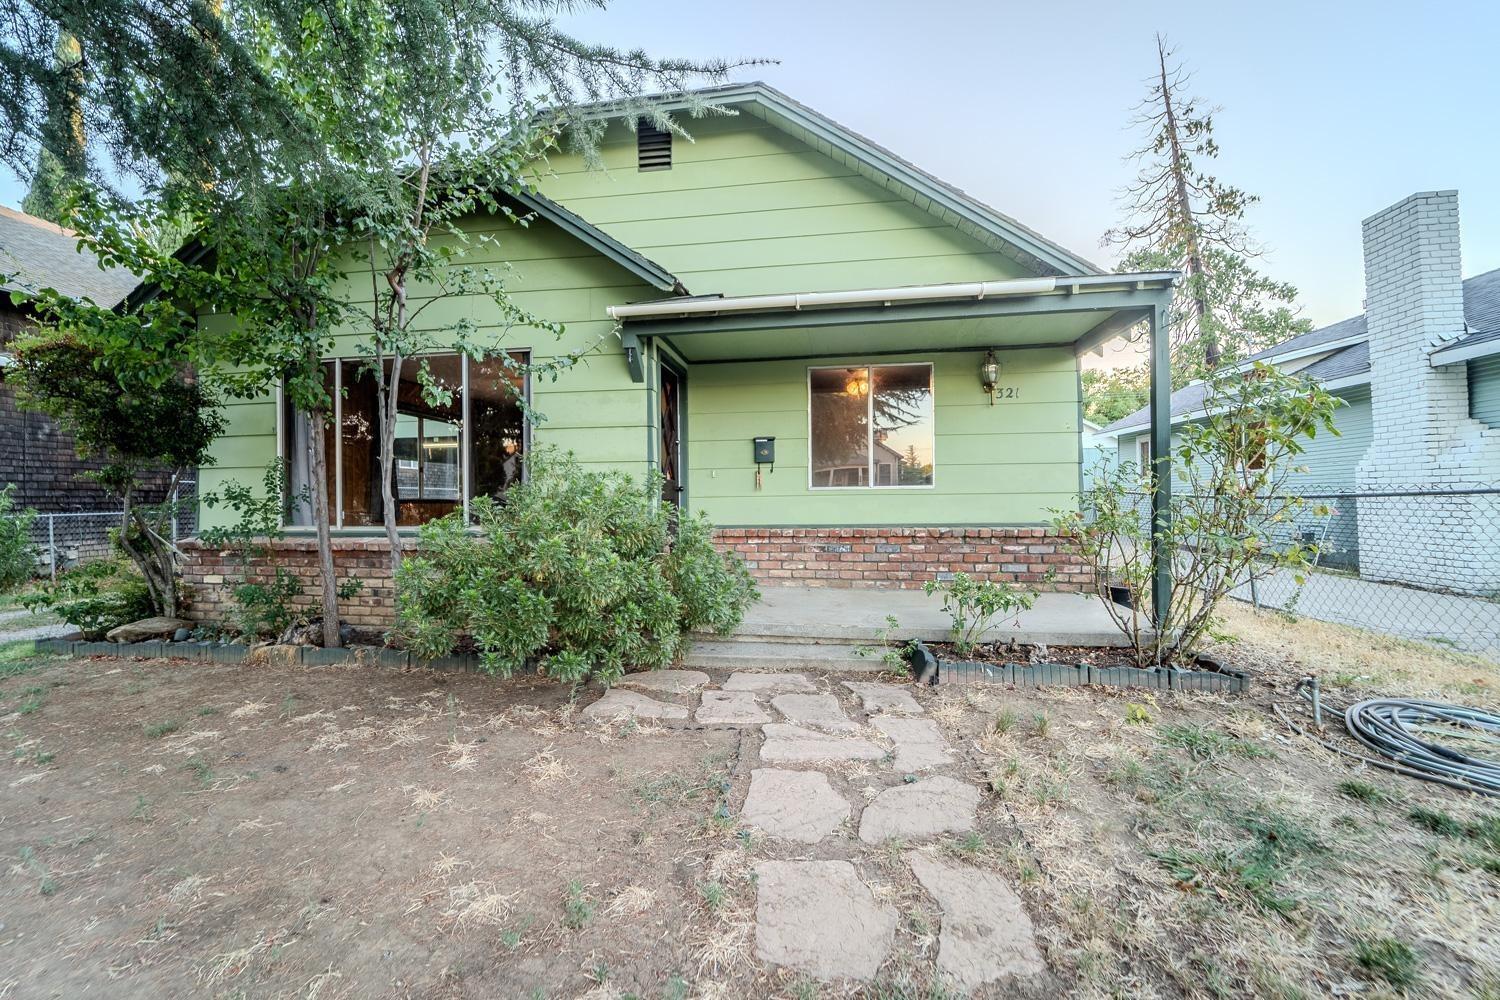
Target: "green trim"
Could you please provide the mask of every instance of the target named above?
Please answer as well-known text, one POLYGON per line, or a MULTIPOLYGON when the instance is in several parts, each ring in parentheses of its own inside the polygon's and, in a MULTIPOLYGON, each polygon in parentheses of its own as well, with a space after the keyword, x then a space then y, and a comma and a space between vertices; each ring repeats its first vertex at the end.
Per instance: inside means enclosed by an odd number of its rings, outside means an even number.
POLYGON ((827 523, 749 524, 723 523, 714 525, 715 529, 748 530, 772 532, 795 529, 821 529, 864 528, 883 530, 898 530, 908 528, 981 528, 1005 530, 1053 527, 1050 521, 1015 522, 924 522, 920 521, 882 522, 858 522, 842 521, 827 523))
POLYGON ((709 359, 695 361, 691 364, 702 366, 740 364, 748 362, 811 361, 833 358, 857 357, 861 358, 945 354, 971 354, 989 349, 997 351, 1019 351, 1057 348, 1066 345, 1055 343, 1027 343, 1011 345, 987 345, 941 348, 919 347, 887 350, 834 351, 830 350, 814 354, 726 359, 709 359))
POLYGON ((513 197, 524 206, 555 225, 566 233, 618 264, 645 282, 660 290, 680 295, 689 294, 678 279, 664 268, 610 236, 579 216, 537 192, 523 189, 514 193, 513 197))

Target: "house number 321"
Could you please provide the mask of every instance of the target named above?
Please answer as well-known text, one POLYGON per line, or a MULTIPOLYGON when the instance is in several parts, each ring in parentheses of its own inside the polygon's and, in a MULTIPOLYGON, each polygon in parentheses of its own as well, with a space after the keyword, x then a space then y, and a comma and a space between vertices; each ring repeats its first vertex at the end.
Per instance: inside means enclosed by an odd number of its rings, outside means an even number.
POLYGON ((1020 396, 1020 390, 1014 386, 996 386, 993 393, 995 399, 1018 399, 1020 396))

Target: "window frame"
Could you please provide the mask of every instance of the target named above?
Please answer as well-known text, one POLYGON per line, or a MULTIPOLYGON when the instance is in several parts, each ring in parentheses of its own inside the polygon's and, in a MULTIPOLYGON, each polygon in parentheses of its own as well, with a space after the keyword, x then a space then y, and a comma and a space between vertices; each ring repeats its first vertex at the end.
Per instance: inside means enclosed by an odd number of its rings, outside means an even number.
POLYGON ((808 366, 805 374, 807 393, 807 488, 809 492, 860 491, 872 490, 885 491, 935 490, 937 486, 937 451, 935 365, 930 361, 903 361, 897 362, 828 364, 808 366), (933 431, 932 436, 933 458, 932 482, 924 484, 899 484, 880 485, 876 481, 875 429, 873 415, 874 383, 873 369, 882 368, 918 367, 926 367, 928 374, 928 387, 933 403, 933 431), (869 482, 864 485, 816 485, 813 481, 814 470, 812 413, 813 405, 812 376, 816 371, 846 371, 852 368, 862 368, 869 372, 870 391, 866 393, 866 415, 868 450, 866 471, 869 482))
MULTIPOLYGON (((333 517, 330 531, 365 534, 380 530, 378 525, 346 526, 344 520, 343 433, 343 369, 346 362, 369 363, 370 359, 362 355, 344 356, 321 357, 319 364, 332 365, 334 402, 332 425, 335 430, 329 464, 334 475, 333 517)), ((461 507, 465 524, 470 522, 471 465, 472 443, 469 439, 470 415, 470 355, 460 350, 441 350, 403 357, 403 363, 456 355, 460 360, 462 408, 460 433, 461 471, 461 507)), ((288 424, 284 380, 278 380, 276 386, 277 457, 284 462, 289 460, 288 424)), ((522 455, 530 454, 533 442, 532 427, 530 420, 522 420, 522 455)), ((532 381, 527 371, 522 377, 521 398, 528 410, 532 400, 532 381)), ((282 515, 282 529, 292 533, 317 531, 317 525, 290 525, 285 510, 282 515)), ((505 354, 522 356, 528 365, 534 352, 530 346, 502 349, 505 354)), ((397 532, 413 535, 422 525, 400 525, 397 532)), ((523 462, 522 477, 524 482, 525 470, 523 462)))

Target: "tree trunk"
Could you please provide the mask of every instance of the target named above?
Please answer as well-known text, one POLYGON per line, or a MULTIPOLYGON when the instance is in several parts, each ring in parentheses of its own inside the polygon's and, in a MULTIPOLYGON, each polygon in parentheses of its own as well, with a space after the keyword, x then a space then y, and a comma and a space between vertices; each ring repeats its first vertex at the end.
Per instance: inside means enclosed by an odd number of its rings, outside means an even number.
POLYGON ((400 375, 403 358, 398 352, 391 356, 391 373, 385 383, 381 401, 380 456, 383 522, 390 548, 390 561, 393 584, 401 563, 401 553, 395 492, 394 443, 399 406, 400 375))
POLYGON ((1186 252, 1186 276, 1189 301, 1197 326, 1198 335, 1203 342, 1205 366, 1210 370, 1217 367, 1220 355, 1220 349, 1217 336, 1211 329, 1209 304, 1203 286, 1203 263, 1183 163, 1183 156, 1172 92, 1165 64, 1165 47, 1163 39, 1158 35, 1160 83, 1167 131, 1171 147, 1171 169, 1176 213, 1180 217, 1186 252))
POLYGON ((331 520, 327 486, 329 481, 326 435, 328 426, 328 413, 314 410, 308 414, 310 429, 309 439, 312 488, 312 512, 317 534, 319 574, 321 595, 323 643, 325 648, 338 648, 341 644, 338 599, 338 587, 331 540, 331 520))

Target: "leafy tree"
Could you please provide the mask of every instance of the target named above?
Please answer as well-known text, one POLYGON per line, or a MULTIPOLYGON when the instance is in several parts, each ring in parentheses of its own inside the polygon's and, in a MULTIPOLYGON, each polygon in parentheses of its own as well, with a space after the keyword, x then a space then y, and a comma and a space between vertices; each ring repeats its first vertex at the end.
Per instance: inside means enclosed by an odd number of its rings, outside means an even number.
MULTIPOLYGON (((201 372, 214 368, 228 395, 251 395, 284 378, 290 402, 312 418, 313 514, 318 527, 326 645, 337 645, 336 596, 326 502, 327 462, 323 441, 332 401, 321 379, 320 358, 331 349, 333 331, 350 322, 349 253, 375 240, 377 258, 399 312, 407 300, 404 282, 439 262, 422 222, 435 205, 471 196, 477 203, 517 181, 512 160, 527 140, 485 131, 496 117, 464 117, 497 97, 514 112, 536 99, 551 106, 546 125, 588 156, 604 124, 572 109, 584 102, 610 100, 617 111, 665 120, 638 95, 724 77, 731 64, 668 59, 583 42, 556 28, 553 0, 464 0, 441 6, 421 0, 252 0, 227 6, 154 0, 0 0, 0 157, 25 176, 56 141, 46 122, 69 93, 79 93, 76 103, 95 177, 133 175, 147 193, 133 203, 106 190, 86 189, 75 209, 75 227, 97 255, 155 281, 160 311, 210 309, 235 321, 208 325, 187 346, 201 372), (81 83, 59 71, 50 46, 59 33, 69 35, 89 54, 81 83), (183 253, 169 255, 153 244, 185 219, 197 238, 183 253), (448 174, 460 159, 478 168, 448 174)), ((129 356, 157 372, 180 356, 148 357, 158 336, 141 323, 141 337, 113 337, 109 357, 129 356)), ((408 331, 410 319, 382 321, 378 290, 371 321, 386 331, 408 331)), ((99 324, 99 333, 127 334, 125 327, 99 324)))
POLYGON ((1140 165, 1136 180, 1125 190, 1125 222, 1105 235, 1105 241, 1123 249, 1123 271, 1180 270, 1183 277, 1176 290, 1170 318, 1174 349, 1174 383, 1178 385, 1310 328, 1312 323, 1296 316, 1296 287, 1267 277, 1251 265, 1261 252, 1245 228, 1244 215, 1257 198, 1218 179, 1205 165, 1219 156, 1212 115, 1217 111, 1187 91, 1190 80, 1158 34, 1158 67, 1146 97, 1138 106, 1133 123, 1144 135, 1144 141, 1130 156, 1140 165))
POLYGON ((14 485, 6 484, 0 491, 0 594, 18 587, 31 579, 36 568, 36 553, 30 537, 31 527, 36 515, 35 509, 16 509, 14 497, 14 485))
POLYGON ((1094 590, 1127 640, 1140 667, 1189 661, 1201 639, 1217 627, 1216 607, 1231 591, 1274 572, 1289 572, 1300 581, 1317 550, 1299 531, 1288 531, 1301 517, 1326 518, 1327 508, 1309 504, 1294 492, 1292 478, 1307 441, 1320 432, 1337 434, 1332 421, 1339 400, 1306 378, 1257 363, 1247 372, 1225 368, 1206 379, 1205 416, 1176 430, 1179 441, 1168 458, 1175 482, 1171 527, 1154 535, 1150 515, 1139 508, 1142 469, 1129 461, 1094 478, 1077 511, 1059 512, 1054 524, 1073 541, 1093 572, 1094 590), (1144 604, 1153 578, 1153 543, 1172 554, 1173 569, 1170 606, 1153 631, 1152 610, 1144 604), (1126 586, 1136 596, 1133 609, 1112 602, 1110 586, 1126 586))
POLYGON ((1147 405, 1149 398, 1149 372, 1145 364, 1108 371, 1092 370, 1082 372, 1085 417, 1101 425, 1106 425, 1131 414, 1147 405))
POLYGON ((178 608, 176 561, 178 556, 169 528, 176 488, 183 475, 211 461, 207 449, 225 425, 216 401, 198 382, 181 377, 155 385, 121 378, 98 350, 67 334, 21 341, 14 346, 16 364, 8 375, 26 404, 47 413, 72 435, 82 456, 102 460, 102 468, 90 474, 122 501, 121 521, 116 537, 118 545, 142 573, 154 610, 175 618, 178 608), (165 503, 145 503, 141 495, 145 474, 163 466, 170 470, 165 503))
POLYGON ((68 189, 86 177, 86 140, 80 103, 83 83, 83 52, 76 38, 63 33, 57 40, 56 55, 59 82, 44 124, 46 140, 38 150, 36 168, 21 208, 29 214, 60 224, 66 222, 65 205, 68 189))

